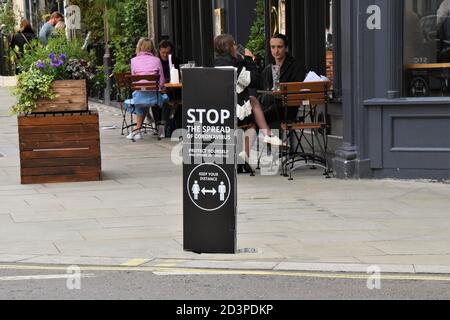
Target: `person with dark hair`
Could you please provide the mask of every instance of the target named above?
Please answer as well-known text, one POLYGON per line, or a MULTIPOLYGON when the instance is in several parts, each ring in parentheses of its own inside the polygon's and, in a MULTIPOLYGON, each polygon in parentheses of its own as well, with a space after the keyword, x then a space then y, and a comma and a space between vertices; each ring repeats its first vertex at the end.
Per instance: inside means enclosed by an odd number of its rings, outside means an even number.
POLYGON ((53 12, 50 17, 50 18, 42 27, 39 34, 39 38, 44 46, 46 46, 48 42, 49 37, 54 33, 55 27, 58 23, 59 22, 63 20, 63 16, 61 13, 57 12, 53 12))
MULTIPOLYGON (((275 34, 270 41, 271 54, 273 59, 272 63, 265 67, 262 73, 262 81, 261 85, 264 90, 272 90, 274 85, 273 82, 272 66, 275 65, 279 66, 280 71, 279 78, 280 83, 287 82, 302 82, 305 77, 305 70, 289 53, 289 42, 287 37, 282 34, 275 34)), ((269 124, 279 123, 283 118, 280 112, 281 108, 278 102, 277 104, 272 95, 262 95, 259 100, 264 107, 264 113, 269 124)), ((288 110, 288 119, 292 119, 296 117, 297 113, 296 110, 288 110)))
MULTIPOLYGON (((238 102, 237 111, 237 115, 239 119, 239 126, 248 125, 253 128, 258 127, 263 134, 265 143, 280 146, 284 143, 278 138, 280 137, 272 135, 272 132, 266 121, 260 104, 256 97, 256 89, 259 87, 260 77, 257 67, 252 58, 252 53, 246 48, 242 57, 237 51, 237 47, 233 37, 227 34, 216 36, 214 43, 215 52, 216 56, 214 62, 214 67, 227 67, 231 66, 237 68, 238 79, 237 84, 238 102)), ((240 156, 248 163, 250 148, 250 143, 246 138, 245 145, 245 150, 240 156)))
MULTIPOLYGON (((181 127, 182 116, 178 111, 177 104, 172 105, 167 102, 159 111, 154 114, 156 118, 160 119, 162 124, 160 129, 159 135, 159 139, 164 139, 167 135, 167 138, 176 127, 179 122, 181 127)), ((170 61, 169 56, 172 55, 171 61, 174 67, 179 71, 180 62, 178 58, 173 55, 174 47, 173 43, 166 39, 163 39, 158 45, 158 54, 162 65, 166 83, 168 83, 171 81, 170 68, 170 61)), ((167 93, 171 101, 181 101, 182 99, 180 91, 171 91, 167 93)))
POLYGON ((175 68, 179 70, 179 67, 180 63, 178 58, 173 55, 174 46, 173 45, 169 40, 163 40, 159 43, 158 48, 158 53, 163 67, 165 79, 166 79, 166 83, 170 81, 170 75, 169 56, 172 55, 172 64, 173 64, 175 68))
POLYGON ((18 58, 23 54, 25 45, 30 44, 36 37, 35 33, 29 21, 23 18, 22 18, 20 22, 20 26, 17 32, 13 35, 10 46, 13 50, 17 47, 19 51, 15 53, 18 58))

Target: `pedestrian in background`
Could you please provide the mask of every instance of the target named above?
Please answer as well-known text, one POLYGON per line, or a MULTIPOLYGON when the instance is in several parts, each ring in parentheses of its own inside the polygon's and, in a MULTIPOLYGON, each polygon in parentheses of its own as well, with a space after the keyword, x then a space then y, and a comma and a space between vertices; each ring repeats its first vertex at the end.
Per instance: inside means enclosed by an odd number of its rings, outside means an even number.
POLYGON ((22 18, 20 22, 20 25, 18 31, 13 35, 10 46, 16 53, 17 58, 19 58, 23 55, 25 45, 30 45, 32 41, 36 38, 36 35, 30 23, 27 19, 23 18, 22 18), (15 50, 17 47, 17 51, 15 50))
POLYGON ((49 38, 53 33, 55 29, 55 27, 58 23, 59 22, 63 20, 63 18, 62 14, 58 12, 55 12, 51 14, 50 18, 42 27, 39 34, 39 38, 42 44, 45 46, 48 44, 48 40, 49 38))

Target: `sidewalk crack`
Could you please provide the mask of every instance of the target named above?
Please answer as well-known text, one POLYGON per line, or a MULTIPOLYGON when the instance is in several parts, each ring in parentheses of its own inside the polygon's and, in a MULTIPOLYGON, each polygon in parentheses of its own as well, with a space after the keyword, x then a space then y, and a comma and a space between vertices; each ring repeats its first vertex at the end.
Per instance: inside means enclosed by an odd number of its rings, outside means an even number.
POLYGON ((53 246, 55 247, 59 254, 63 254, 62 253, 55 243, 52 242, 53 246))

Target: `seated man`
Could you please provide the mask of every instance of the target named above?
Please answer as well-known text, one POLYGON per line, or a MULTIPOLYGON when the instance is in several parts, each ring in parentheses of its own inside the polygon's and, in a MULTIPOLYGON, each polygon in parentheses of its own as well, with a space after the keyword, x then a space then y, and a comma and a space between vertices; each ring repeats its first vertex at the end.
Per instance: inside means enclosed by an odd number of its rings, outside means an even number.
MULTIPOLYGON (((270 45, 273 62, 267 66, 265 68, 262 73, 262 81, 261 85, 264 90, 272 90, 273 86, 272 65, 276 65, 280 66, 280 83, 287 82, 302 82, 305 78, 305 70, 293 57, 289 55, 289 47, 288 38, 282 34, 275 34, 270 41, 270 45)), ((264 110, 264 114, 269 125, 274 126, 279 126, 280 123, 284 118, 280 104, 276 102, 272 95, 263 95, 259 97, 264 110)), ((288 119, 295 119, 298 113, 294 110, 289 110, 288 115, 288 119)))
POLYGON ((169 55, 171 55, 173 56, 172 57, 172 63, 175 67, 175 68, 179 70, 180 63, 178 58, 172 55, 173 45, 170 41, 166 40, 162 40, 158 45, 159 55, 160 60, 163 67, 165 79, 166 79, 166 82, 170 82, 170 72, 169 59, 169 55))
MULTIPOLYGON (((162 40, 158 46, 158 52, 159 56, 163 69, 166 83, 170 83, 170 74, 169 55, 172 55, 172 63, 174 67, 178 70, 180 70, 180 63, 179 59, 172 54, 174 47, 172 43, 168 40, 162 40)), ((162 127, 159 136, 160 139, 165 138, 166 129, 166 125, 172 123, 172 129, 176 129, 174 128, 177 122, 181 128, 181 114, 177 112, 176 108, 171 108, 173 107, 167 104, 162 107, 162 114, 154 114, 157 118, 161 119, 162 127)), ((167 93, 171 101, 181 101, 181 91, 172 91, 167 93)), ((169 135, 171 130, 168 130, 169 135)))

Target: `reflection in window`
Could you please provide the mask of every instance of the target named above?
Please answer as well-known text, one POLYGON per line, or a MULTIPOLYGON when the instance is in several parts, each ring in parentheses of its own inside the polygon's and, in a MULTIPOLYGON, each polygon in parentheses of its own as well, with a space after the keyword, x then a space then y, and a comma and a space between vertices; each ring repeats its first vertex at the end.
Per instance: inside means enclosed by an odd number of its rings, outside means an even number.
POLYGON ((405 88, 409 96, 427 96, 450 95, 449 85, 450 79, 450 0, 405 0, 404 17, 404 59, 406 79, 405 88))

